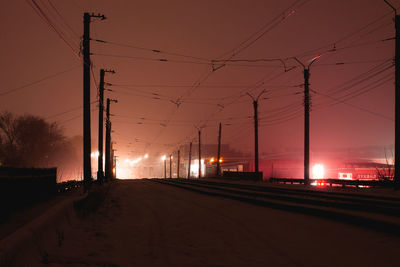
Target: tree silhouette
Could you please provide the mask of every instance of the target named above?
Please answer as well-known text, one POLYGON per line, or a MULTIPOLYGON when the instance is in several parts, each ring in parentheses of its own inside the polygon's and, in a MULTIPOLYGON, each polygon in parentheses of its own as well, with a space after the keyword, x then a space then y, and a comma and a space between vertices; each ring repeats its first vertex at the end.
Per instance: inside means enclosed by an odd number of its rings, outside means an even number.
POLYGON ((42 118, 30 115, 16 116, 8 112, 4 112, 0 114, 0 136, 1 140, 0 153, 0 160, 3 166, 22 167, 55 167, 55 158, 58 158, 58 154, 62 153, 67 149, 68 145, 66 138, 63 134, 62 129, 55 123, 48 123, 42 118))

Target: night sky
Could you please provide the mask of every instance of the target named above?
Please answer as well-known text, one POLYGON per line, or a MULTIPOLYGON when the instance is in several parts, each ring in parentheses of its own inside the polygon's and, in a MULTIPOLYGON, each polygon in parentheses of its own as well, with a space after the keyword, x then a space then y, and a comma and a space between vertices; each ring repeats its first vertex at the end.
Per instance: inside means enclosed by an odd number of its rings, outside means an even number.
MULTIPOLYGON (((197 127, 203 127, 201 143, 216 143, 219 121, 223 124, 223 142, 241 151, 251 152, 253 148, 252 102, 246 91, 257 96, 264 88, 267 92, 259 103, 260 131, 260 152, 262 158, 302 156, 303 138, 303 69, 292 57, 296 57, 307 65, 314 56, 323 55, 310 67, 312 98, 310 145, 312 162, 320 154, 358 148, 374 147, 383 154, 385 147, 392 147, 394 142, 394 39, 393 11, 381 0, 298 1, 238 0, 169 1, 157 0, 136 1, 108 0, 66 0, 3 1, 0 23, 1 43, 1 111, 7 110, 16 114, 34 114, 59 123, 65 130, 67 136, 82 135, 82 63, 79 54, 84 12, 102 13, 108 18, 102 21, 93 19, 91 25, 91 38, 107 42, 91 41, 93 72, 91 87, 91 100, 96 101, 100 68, 115 69, 116 75, 107 74, 105 81, 111 83, 104 95, 119 101, 111 106, 114 145, 120 158, 148 153, 155 155, 173 152, 197 137, 197 127), (52 25, 40 16, 34 2, 40 7, 52 25)), ((92 106, 92 150, 97 150, 98 108, 95 102, 92 106)), ((392 0, 396 7, 400 2, 392 0)))

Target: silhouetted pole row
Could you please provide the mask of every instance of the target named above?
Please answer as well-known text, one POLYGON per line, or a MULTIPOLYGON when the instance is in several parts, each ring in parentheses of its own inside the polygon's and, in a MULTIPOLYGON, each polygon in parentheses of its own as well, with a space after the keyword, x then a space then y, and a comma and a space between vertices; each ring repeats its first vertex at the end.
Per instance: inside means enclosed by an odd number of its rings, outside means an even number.
POLYGON ((104 82, 105 72, 114 73, 116 72, 113 70, 107 70, 101 69, 100 72, 99 94, 99 119, 98 124, 99 128, 98 135, 98 166, 97 179, 99 182, 103 182, 104 178, 103 165, 103 127, 104 99, 104 82))
POLYGON ((221 123, 219 123, 219 129, 218 140, 218 144, 217 161, 217 165, 216 176, 220 176, 220 162, 221 146, 221 130, 222 132, 221 128, 221 126, 222 128, 221 123))
POLYGON ((187 177, 188 179, 190 178, 191 166, 191 162, 192 146, 192 142, 190 142, 189 149, 189 154, 188 158, 189 156, 188 163, 188 173, 187 177))
POLYGON ((198 178, 201 178, 201 131, 199 128, 198 133, 198 152, 199 156, 198 163, 199 164, 198 169, 198 178))
POLYGON ((110 111, 110 102, 113 102, 118 103, 118 101, 113 99, 107 98, 106 117, 106 133, 105 162, 105 175, 107 179, 111 179, 112 176, 113 178, 112 169, 112 165, 111 150, 111 130, 110 111))
POLYGON ((90 70, 91 66, 90 53, 90 21, 91 17, 101 18, 102 20, 105 19, 105 16, 100 14, 96 15, 87 13, 84 13, 84 23, 82 48, 83 58, 83 167, 84 181, 86 186, 92 179, 91 172, 91 125, 90 118, 91 114, 90 109, 90 70))
POLYGON ((254 116, 254 142, 255 166, 255 172, 258 173, 259 171, 259 161, 258 142, 258 101, 262 94, 263 94, 267 91, 263 90, 255 99, 251 94, 247 93, 252 99, 253 100, 254 116))
POLYGON ((395 16, 395 35, 396 33, 395 40, 395 153, 394 166, 395 170, 394 175, 394 187, 396 190, 400 188, 400 128, 400 15, 397 15, 397 9, 386 0, 384 1, 387 5, 394 10, 395 16))
POLYGON ((304 79, 304 184, 307 185, 309 184, 309 168, 310 170, 309 163, 310 165, 309 156, 309 151, 310 139, 309 135, 310 121, 309 117, 310 111, 310 103, 309 84, 310 70, 309 72, 310 67, 316 60, 320 58, 320 56, 316 56, 318 57, 313 58, 307 67, 300 61, 296 58, 293 58, 303 67, 304 79))

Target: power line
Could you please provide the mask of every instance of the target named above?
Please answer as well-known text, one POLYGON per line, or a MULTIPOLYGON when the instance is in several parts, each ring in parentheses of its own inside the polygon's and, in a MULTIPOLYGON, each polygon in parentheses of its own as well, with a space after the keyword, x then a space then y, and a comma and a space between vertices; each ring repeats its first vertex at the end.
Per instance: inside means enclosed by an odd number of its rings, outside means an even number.
MULTIPOLYGON (((74 111, 81 110, 83 106, 81 105, 82 106, 78 106, 67 110, 56 114, 51 115, 45 118, 45 120, 56 117, 69 113, 74 111)), ((97 100, 95 100, 90 103, 93 104, 97 103, 97 100)))
POLYGON ((223 58, 226 54, 231 54, 227 59, 231 59, 241 53, 260 39, 266 34, 276 27, 282 22, 295 13, 295 9, 300 7, 310 0, 303 1, 305 0, 297 0, 287 8, 285 9, 272 19, 265 24, 257 31, 251 35, 234 48, 226 52, 222 55, 217 58, 223 58))
POLYGON ((75 49, 77 48, 66 39, 68 39, 65 35, 62 30, 58 29, 56 25, 54 23, 50 18, 43 10, 35 0, 26 0, 26 1, 43 20, 54 30, 59 37, 72 51, 75 55, 76 57, 80 59, 79 53, 79 49, 75 49))
POLYGON ((75 66, 66 70, 50 75, 44 77, 38 80, 32 82, 15 88, 2 92, 0 92, 0 96, 3 96, 8 94, 13 93, 20 90, 31 86, 42 82, 44 81, 58 76, 71 71, 81 66, 79 65, 80 66, 75 66))
POLYGON ((92 40, 103 43, 108 44, 114 45, 122 47, 126 47, 144 51, 151 52, 157 54, 163 54, 173 56, 188 58, 203 61, 209 62, 211 60, 206 58, 195 56, 194 56, 183 54, 172 52, 165 51, 158 49, 147 48, 133 45, 115 42, 109 41, 100 40, 92 39, 92 40))
POLYGON ((385 119, 390 121, 394 121, 394 119, 385 115, 370 110, 353 104, 351 104, 343 100, 339 99, 336 98, 329 95, 324 94, 316 91, 313 91, 317 94, 324 96, 333 100, 339 103, 347 105, 355 109, 357 109, 371 114, 385 119))

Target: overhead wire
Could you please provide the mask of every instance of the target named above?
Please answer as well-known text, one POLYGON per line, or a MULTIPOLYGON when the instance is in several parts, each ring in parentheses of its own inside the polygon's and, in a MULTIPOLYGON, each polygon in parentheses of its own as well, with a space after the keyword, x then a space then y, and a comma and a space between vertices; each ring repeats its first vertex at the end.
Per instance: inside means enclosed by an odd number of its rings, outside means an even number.
POLYGON ((0 92, 0 96, 2 96, 10 94, 15 92, 29 87, 33 85, 38 84, 44 81, 61 75, 76 69, 81 66, 79 65, 80 66, 75 66, 59 72, 49 75, 46 76, 42 78, 15 88, 11 89, 6 91, 0 92))
POLYGON ((64 32, 60 29, 58 29, 54 22, 52 20, 43 10, 37 2, 36 0, 26 0, 26 1, 34 10, 39 16, 43 20, 55 31, 58 36, 71 50, 78 59, 81 59, 79 53, 79 49, 77 49, 71 41, 67 41, 68 37, 66 37, 64 32))
POLYGON ((165 51, 160 49, 156 49, 148 48, 132 45, 121 43, 109 41, 92 39, 95 41, 107 44, 116 45, 116 46, 132 48, 138 50, 146 51, 149 52, 157 54, 165 54, 165 55, 181 57, 185 58, 196 59, 194 60, 209 62, 210 60, 211 59, 195 56, 189 55, 173 52, 165 51))

